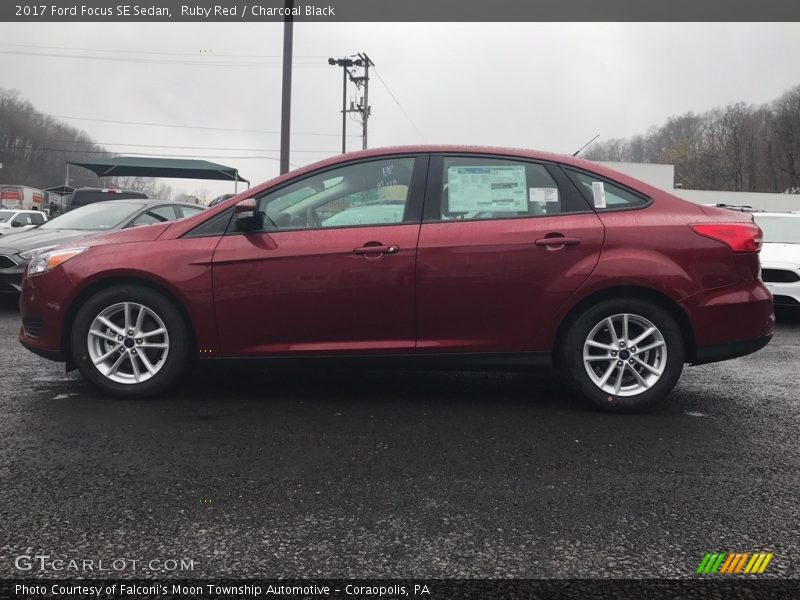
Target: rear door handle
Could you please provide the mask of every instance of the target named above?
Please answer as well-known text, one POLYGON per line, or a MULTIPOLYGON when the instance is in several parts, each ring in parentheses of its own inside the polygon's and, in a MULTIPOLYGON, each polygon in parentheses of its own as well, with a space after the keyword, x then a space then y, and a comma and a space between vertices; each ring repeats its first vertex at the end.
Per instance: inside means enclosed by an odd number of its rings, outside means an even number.
POLYGON ((353 249, 353 253, 357 255, 387 254, 394 254, 399 251, 399 247, 396 245, 368 245, 353 249))
POLYGON ((551 246, 555 246, 576 245, 580 243, 580 238, 557 236, 547 237, 535 240, 535 246, 543 246, 547 247, 551 246))

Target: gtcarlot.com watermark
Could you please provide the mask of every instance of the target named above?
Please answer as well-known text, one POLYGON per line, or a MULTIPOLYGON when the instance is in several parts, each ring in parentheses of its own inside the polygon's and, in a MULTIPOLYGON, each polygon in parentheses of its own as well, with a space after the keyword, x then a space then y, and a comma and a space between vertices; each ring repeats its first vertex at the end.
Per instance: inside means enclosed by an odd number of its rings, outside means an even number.
POLYGON ((16 570, 23 572, 101 572, 108 573, 131 572, 160 572, 193 571, 195 566, 194 560, 185 558, 147 559, 118 558, 110 559, 56 557, 45 554, 23 554, 16 556, 14 563, 16 570))

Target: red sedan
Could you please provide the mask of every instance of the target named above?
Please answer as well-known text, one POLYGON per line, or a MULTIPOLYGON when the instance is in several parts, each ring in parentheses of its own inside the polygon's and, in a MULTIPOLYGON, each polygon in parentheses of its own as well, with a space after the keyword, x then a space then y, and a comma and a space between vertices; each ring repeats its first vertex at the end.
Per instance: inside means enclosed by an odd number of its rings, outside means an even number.
POLYGON ((772 299, 759 277, 760 231, 749 214, 695 205, 617 172, 577 158, 516 149, 435 146, 379 149, 344 155, 292 172, 249 190, 191 218, 97 236, 33 257, 22 285, 20 341, 31 351, 77 368, 106 394, 125 397, 152 396, 176 382, 193 359, 299 358, 384 366, 461 369, 523 369, 554 365, 577 393, 610 411, 633 411, 648 407, 669 395, 686 363, 699 364, 741 356, 758 350, 770 341, 774 323, 772 299))

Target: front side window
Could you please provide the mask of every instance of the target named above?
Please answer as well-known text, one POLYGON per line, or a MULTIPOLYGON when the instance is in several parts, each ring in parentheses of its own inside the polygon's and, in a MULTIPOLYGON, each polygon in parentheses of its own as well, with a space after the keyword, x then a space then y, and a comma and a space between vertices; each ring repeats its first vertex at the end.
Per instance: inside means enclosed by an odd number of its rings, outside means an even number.
POLYGON ((32 222, 31 213, 21 213, 12 221, 12 225, 21 226, 27 226, 33 224, 32 222))
POLYGON ((264 229, 271 230, 314 229, 332 227, 343 227, 398 224, 403 222, 409 197, 414 158, 398 157, 348 165, 308 177, 257 199, 258 209, 264 216, 264 229))
POLYGON ((648 200, 621 187, 610 183, 595 176, 582 172, 566 169, 568 174, 596 210, 609 210, 638 207, 647 204, 648 200))
POLYGON ((557 184, 543 165, 513 160, 476 157, 444 157, 443 164, 441 194, 441 220, 505 219, 510 218, 540 216, 563 213, 562 200, 557 184))

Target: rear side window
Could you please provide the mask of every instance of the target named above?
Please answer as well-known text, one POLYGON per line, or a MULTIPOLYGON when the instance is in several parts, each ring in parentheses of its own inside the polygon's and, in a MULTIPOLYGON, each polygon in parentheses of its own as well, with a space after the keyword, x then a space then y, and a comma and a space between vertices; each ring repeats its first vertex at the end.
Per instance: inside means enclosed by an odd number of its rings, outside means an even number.
POLYGON ((567 212, 561 190, 545 166, 535 163, 505 159, 468 156, 464 157, 444 157, 442 161, 440 219, 445 220, 506 219, 511 218, 555 215, 567 212))
POLYGON ((32 213, 31 216, 32 224, 37 225, 44 223, 44 219, 43 215, 36 213, 32 213))
POLYGON ((644 197, 598 177, 590 174, 569 169, 565 169, 569 176, 596 210, 610 210, 640 207, 645 205, 649 202, 648 198, 644 197))

